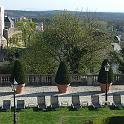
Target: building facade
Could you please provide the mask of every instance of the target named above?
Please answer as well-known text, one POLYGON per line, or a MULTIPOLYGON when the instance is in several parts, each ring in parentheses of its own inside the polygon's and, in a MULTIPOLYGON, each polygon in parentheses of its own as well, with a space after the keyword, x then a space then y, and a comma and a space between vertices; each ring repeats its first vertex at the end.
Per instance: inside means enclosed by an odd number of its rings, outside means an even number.
POLYGON ((3 6, 0 6, 0 34, 1 38, 3 35, 4 23, 4 10, 3 6))

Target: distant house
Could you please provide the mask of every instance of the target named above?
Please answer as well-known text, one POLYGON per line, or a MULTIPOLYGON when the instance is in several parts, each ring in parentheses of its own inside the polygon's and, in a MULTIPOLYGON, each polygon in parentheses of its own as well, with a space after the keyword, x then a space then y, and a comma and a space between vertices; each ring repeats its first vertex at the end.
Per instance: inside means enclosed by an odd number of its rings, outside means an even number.
MULTIPOLYGON (((14 23, 14 21, 12 20, 13 19, 7 16, 5 16, 4 20, 5 26, 3 31, 3 35, 6 39, 7 41, 7 45, 8 47, 8 42, 14 35, 22 33, 19 31, 15 30, 14 23)), ((20 35, 19 36, 20 38, 20 35)))
POLYGON ((113 50, 117 52, 121 52, 120 51, 122 48, 122 44, 121 46, 122 42, 121 39, 121 35, 118 35, 114 37, 114 42, 110 44, 113 46, 113 50))
POLYGON ((121 49, 121 47, 119 43, 111 43, 112 47, 113 45, 113 50, 117 52, 119 52, 121 49))
POLYGON ((45 30, 44 29, 43 22, 39 23, 37 23, 36 28, 36 30, 41 31, 45 30))
POLYGON ((4 18, 4 26, 5 24, 4 29, 6 29, 14 28, 14 22, 10 17, 6 16, 4 18))
MULTIPOLYGON (((5 26, 4 24, 3 36, 6 38, 7 42, 10 36, 11 37, 13 35, 14 31, 14 23, 10 17, 6 16, 4 18, 4 22, 5 26)), ((8 43, 5 44, 4 42, 4 45, 8 46, 8 43)))

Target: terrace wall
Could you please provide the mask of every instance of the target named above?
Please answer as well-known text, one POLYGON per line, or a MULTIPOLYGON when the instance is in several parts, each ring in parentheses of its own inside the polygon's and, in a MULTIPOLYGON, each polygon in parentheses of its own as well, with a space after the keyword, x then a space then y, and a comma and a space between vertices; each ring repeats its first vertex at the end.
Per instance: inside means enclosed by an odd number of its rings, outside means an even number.
MULTIPOLYGON (((50 74, 46 75, 40 74, 42 75, 38 74, 29 74, 25 77, 27 77, 27 80, 26 85, 38 86, 39 85, 55 85, 55 75, 50 74)), ((97 81, 98 75, 94 75, 92 74, 90 75, 71 75, 71 85, 74 86, 80 86, 80 85, 84 86, 82 85, 87 86, 87 85, 90 86, 95 86, 99 85, 99 82, 97 81)), ((9 81, 10 79, 10 74, 0 74, 0 86, 11 86, 11 82, 9 81)), ((124 75, 122 74, 116 74, 114 77, 114 79, 113 84, 116 85, 124 85, 124 75)))

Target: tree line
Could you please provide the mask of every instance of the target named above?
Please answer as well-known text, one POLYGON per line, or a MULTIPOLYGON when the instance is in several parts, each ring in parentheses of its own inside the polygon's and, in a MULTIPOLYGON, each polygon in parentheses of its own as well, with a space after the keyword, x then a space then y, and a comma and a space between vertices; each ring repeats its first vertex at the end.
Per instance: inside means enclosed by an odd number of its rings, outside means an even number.
POLYGON ((17 22, 16 26, 20 31, 21 29, 21 37, 22 38, 18 39, 17 43, 13 42, 13 39, 18 37, 19 36, 14 36, 12 40, 11 38, 10 47, 13 43, 17 44, 19 41, 23 47, 21 51, 20 59, 25 66, 26 72, 29 73, 35 73, 37 74, 42 73, 46 74, 50 73, 54 74, 55 73, 58 66, 61 61, 65 61, 68 67, 69 67, 70 73, 77 74, 96 73, 99 71, 100 65, 103 60, 103 59, 107 58, 111 59, 113 50, 111 43, 113 42, 113 32, 111 32, 107 22, 102 20, 99 20, 94 17, 89 16, 88 14, 85 18, 81 18, 72 14, 68 12, 62 12, 64 13, 57 14, 49 18, 49 21, 44 21, 44 30, 42 31, 36 30, 36 25, 32 20, 28 19, 21 20, 20 22, 17 22))

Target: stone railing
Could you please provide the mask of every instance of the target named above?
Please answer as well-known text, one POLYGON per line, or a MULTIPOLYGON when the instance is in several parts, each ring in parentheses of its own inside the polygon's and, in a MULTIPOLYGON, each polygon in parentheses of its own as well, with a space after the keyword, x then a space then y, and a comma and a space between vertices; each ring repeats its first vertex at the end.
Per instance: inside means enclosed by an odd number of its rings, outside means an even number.
MULTIPOLYGON (((55 75, 49 74, 48 75, 28 74, 27 77, 27 81, 26 85, 31 85, 35 86, 36 84, 36 86, 41 85, 55 85, 55 75)), ((91 86, 99 85, 99 82, 97 81, 98 77, 98 75, 95 75, 91 74, 89 75, 73 75, 69 76, 71 77, 71 85, 90 85, 88 86, 92 85, 91 86)), ((10 74, 0 74, 0 86, 7 86, 11 85, 10 80, 10 74)), ((124 75, 122 74, 116 74, 114 77, 113 85, 114 84, 124 84, 124 75)))
POLYGON ((42 75, 38 74, 40 75, 36 74, 30 74, 28 75, 27 76, 27 84, 30 85, 51 85, 55 84, 55 80, 54 82, 55 78, 54 80, 54 75, 50 74, 46 75, 42 75))
POLYGON ((0 86, 6 86, 11 85, 9 79, 10 81, 10 74, 0 74, 0 86))

